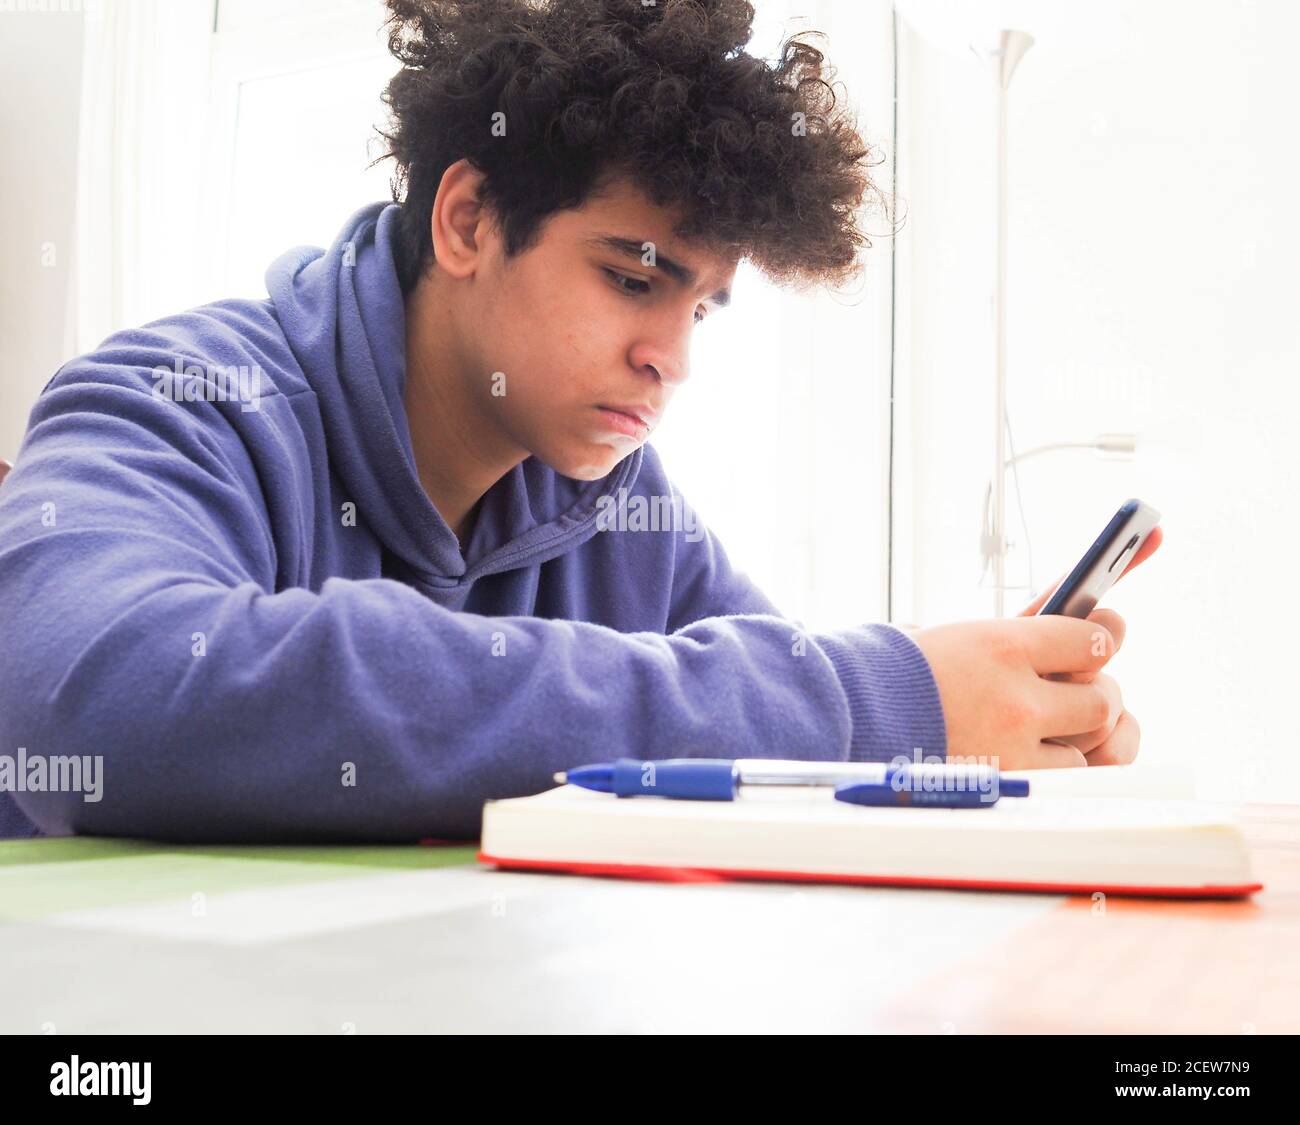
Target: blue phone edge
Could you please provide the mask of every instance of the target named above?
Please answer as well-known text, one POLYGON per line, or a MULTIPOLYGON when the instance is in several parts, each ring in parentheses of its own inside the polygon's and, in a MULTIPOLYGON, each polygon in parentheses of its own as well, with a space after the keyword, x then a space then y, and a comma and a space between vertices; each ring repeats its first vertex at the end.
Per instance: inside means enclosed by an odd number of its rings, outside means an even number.
MULTIPOLYGON (((1115 545, 1130 523, 1144 507, 1156 511, 1139 499, 1131 498, 1121 505, 1102 532, 1040 610, 1039 615, 1062 614, 1067 603, 1096 565, 1115 545)), ((1155 511, 1155 520, 1136 546, 1140 550, 1142 543, 1159 522, 1159 513, 1155 511)))

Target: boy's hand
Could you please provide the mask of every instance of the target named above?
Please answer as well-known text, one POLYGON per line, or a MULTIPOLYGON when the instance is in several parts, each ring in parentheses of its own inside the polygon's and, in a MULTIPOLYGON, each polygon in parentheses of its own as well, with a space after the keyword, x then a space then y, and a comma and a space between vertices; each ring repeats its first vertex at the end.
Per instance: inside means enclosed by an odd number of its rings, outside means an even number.
MULTIPOLYGON (((1118 684, 1101 670, 1124 641, 1125 625, 1118 612, 1099 608, 1086 619, 1035 615, 1055 587, 1055 583, 1015 619, 963 622, 927 629, 906 628, 928 659, 936 679, 947 725, 949 757, 994 757, 1002 770, 1132 762, 1138 751, 1139 729, 1135 719, 1124 710, 1118 684)), ((1164 537, 1157 527, 1125 570, 1124 574, 1152 555, 1164 537)))
MULTIPOLYGON (((1098 672, 1091 681, 1087 672, 1061 675, 1051 677, 1065 682, 1098 682, 1111 698, 1114 722, 1097 730, 1059 737, 1060 742, 1072 745, 1085 755, 1085 764, 1090 766, 1126 764, 1134 760, 1139 750, 1140 728, 1136 719, 1124 709, 1118 684, 1109 676, 1098 672)), ((1116 652, 1121 647, 1126 631, 1125 623, 1118 613, 1109 609, 1097 609, 1086 620, 1101 624, 1114 636, 1116 652)), ((1163 540, 1163 529, 1157 526, 1121 574, 1121 578, 1155 552, 1163 540)), ((1059 579, 1022 611, 1021 616, 1034 616, 1065 576, 1059 579)))
POLYGON ((1104 624, 1058 616, 960 622, 919 630, 911 635, 930 663, 938 688, 946 723, 949 758, 979 757, 1004 770, 1086 765, 1081 748, 1047 741, 1079 731, 1111 730, 1118 721, 1116 694, 1097 675, 1116 649, 1115 639, 1104 624), (1055 682, 1047 677, 1067 673, 1087 677, 1078 682, 1055 682))

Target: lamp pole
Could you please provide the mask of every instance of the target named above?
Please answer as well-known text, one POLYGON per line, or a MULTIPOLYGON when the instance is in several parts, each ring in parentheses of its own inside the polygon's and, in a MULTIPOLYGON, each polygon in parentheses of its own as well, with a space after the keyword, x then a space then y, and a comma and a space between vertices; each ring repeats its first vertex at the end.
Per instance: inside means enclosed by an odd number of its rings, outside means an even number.
POLYGON ((1007 126, 1009 86, 1017 65, 1034 42, 1034 38, 1024 31, 1004 30, 999 35, 997 44, 992 50, 984 52, 973 46, 973 51, 992 64, 997 87, 997 164, 996 273, 994 296, 995 370, 995 455, 993 475, 993 521, 991 526, 994 569, 995 618, 1004 615, 1006 536, 1005 491, 1006 452, 1006 321, 1008 130, 1007 126))

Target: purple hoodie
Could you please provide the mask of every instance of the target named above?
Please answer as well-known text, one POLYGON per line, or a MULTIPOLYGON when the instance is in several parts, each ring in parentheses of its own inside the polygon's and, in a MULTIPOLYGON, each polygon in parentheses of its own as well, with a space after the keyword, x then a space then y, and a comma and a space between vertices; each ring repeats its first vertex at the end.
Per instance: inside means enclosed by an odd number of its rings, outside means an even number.
POLYGON ((392 258, 398 206, 374 203, 356 213, 328 251, 300 247, 281 256, 267 271, 269 300, 225 300, 117 334, 60 369, 38 399, 14 470, 0 491, 0 789, 0 835, 85 833, 193 841, 397 841, 477 837, 483 801, 545 790, 555 771, 596 760, 691 756, 867 760, 947 750, 942 708, 928 661, 904 631, 882 624, 805 634, 739 572, 671 485, 652 447, 636 449, 599 482, 569 480, 530 457, 487 492, 465 552, 419 484, 404 410, 404 304, 392 258), (57 758, 101 763, 100 793, 52 790, 57 758))

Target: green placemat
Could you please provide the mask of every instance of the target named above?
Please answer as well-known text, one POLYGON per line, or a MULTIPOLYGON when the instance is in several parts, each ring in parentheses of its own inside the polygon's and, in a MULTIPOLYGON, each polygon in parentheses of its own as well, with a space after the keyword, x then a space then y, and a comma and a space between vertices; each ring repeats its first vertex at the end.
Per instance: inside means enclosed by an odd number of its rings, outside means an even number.
POLYGON ((145 841, 84 837, 61 838, 0 841, 0 921, 22 921, 71 910, 142 904, 200 893, 211 894, 280 885, 356 877, 368 870, 416 870, 473 864, 478 846, 305 846, 171 845, 145 841))

